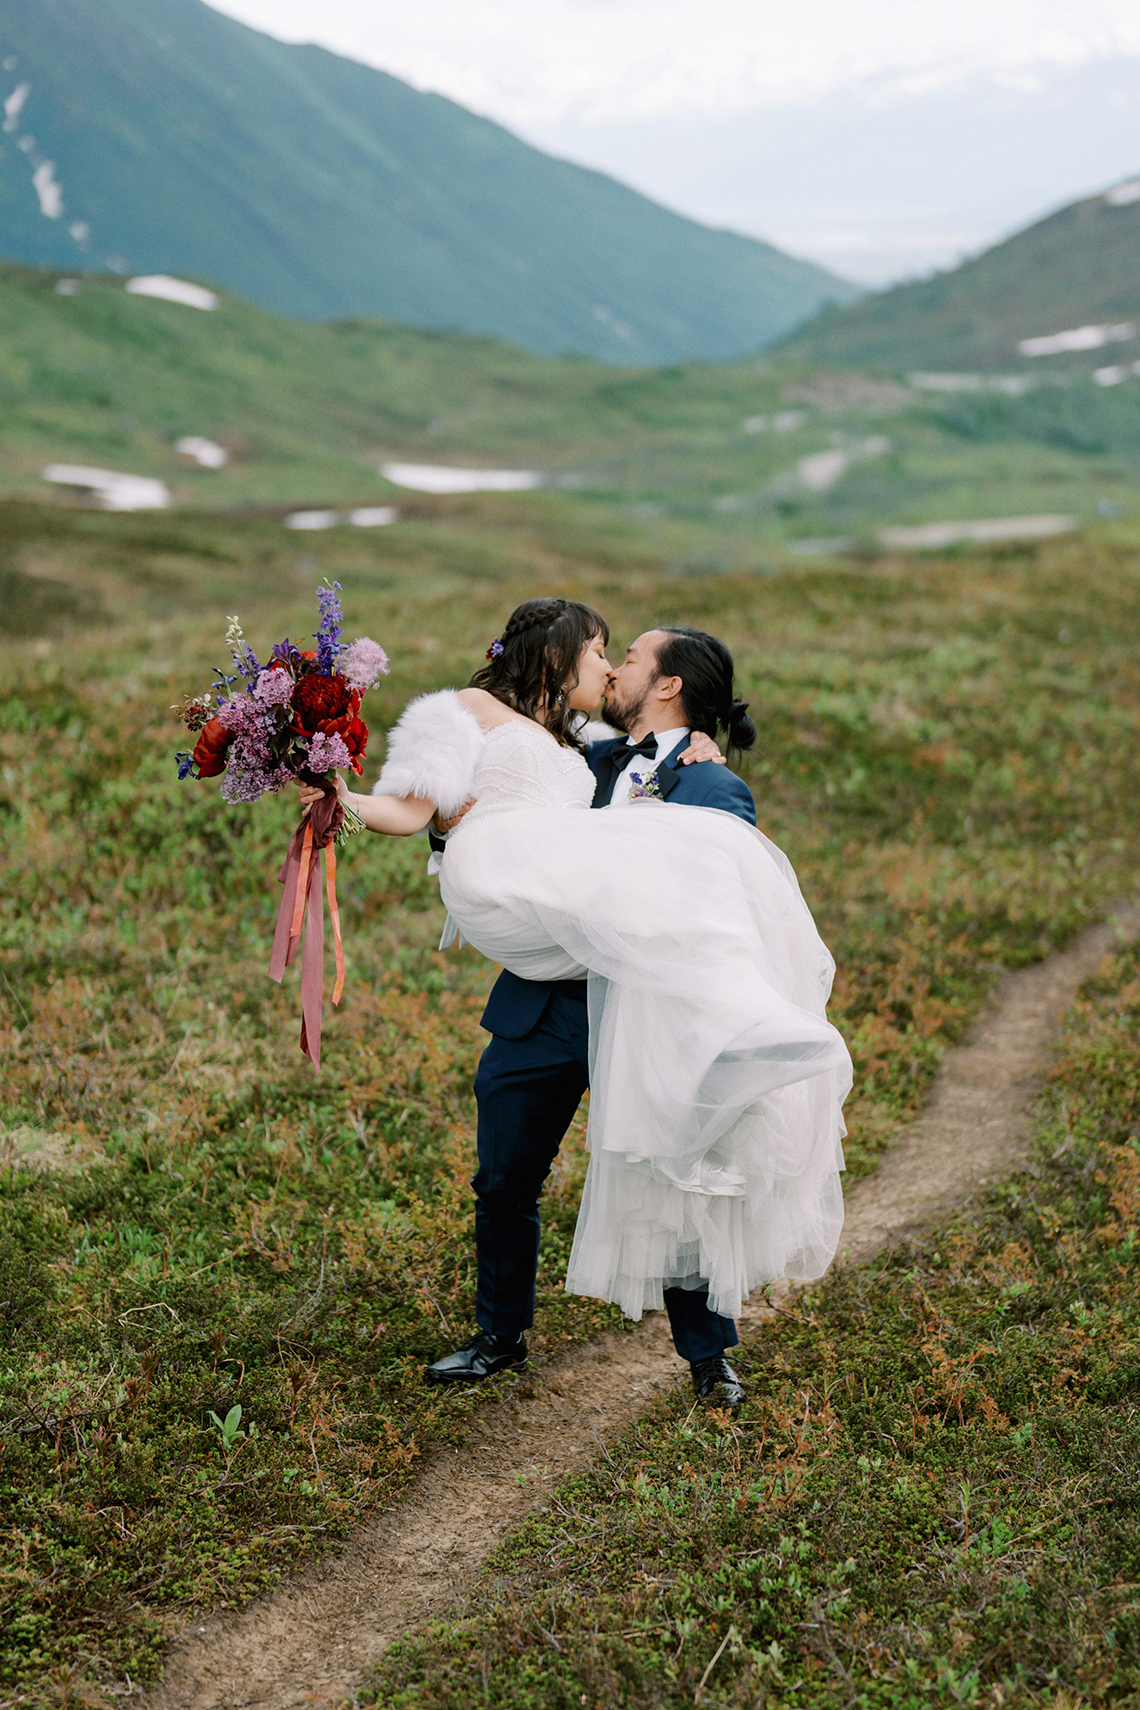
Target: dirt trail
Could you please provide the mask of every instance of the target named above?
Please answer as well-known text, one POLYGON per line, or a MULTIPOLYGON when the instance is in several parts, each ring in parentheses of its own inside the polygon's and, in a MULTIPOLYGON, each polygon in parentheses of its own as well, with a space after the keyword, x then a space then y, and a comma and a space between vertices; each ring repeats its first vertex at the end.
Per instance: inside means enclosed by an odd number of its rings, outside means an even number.
MULTIPOLYGON (((290 1706, 330 1707, 351 1697, 367 1668, 396 1636, 451 1607, 496 1542, 564 1476, 643 1410, 655 1390, 688 1377, 672 1348, 663 1314, 653 1314, 632 1334, 602 1338, 517 1381, 476 1419, 465 1447, 435 1455, 408 1501, 363 1524, 341 1555, 330 1557, 241 1612, 217 1615, 194 1625, 172 1645, 163 1681, 141 1701, 150 1710, 284 1710, 290 1706)), ((1079 987, 1118 940, 1140 934, 1140 907, 1118 906, 1108 924, 1087 931, 1070 949, 1007 978, 966 1044, 946 1054, 928 1111, 883 1160, 875 1174, 856 1183, 848 1194, 843 1262, 864 1261, 889 1241, 967 1200, 989 1177, 1014 1165, 1029 1141, 1029 1104, 1048 1062, 1053 1032, 1079 987)), ((760 1309, 746 1312, 746 1323, 763 1317, 760 1309)))

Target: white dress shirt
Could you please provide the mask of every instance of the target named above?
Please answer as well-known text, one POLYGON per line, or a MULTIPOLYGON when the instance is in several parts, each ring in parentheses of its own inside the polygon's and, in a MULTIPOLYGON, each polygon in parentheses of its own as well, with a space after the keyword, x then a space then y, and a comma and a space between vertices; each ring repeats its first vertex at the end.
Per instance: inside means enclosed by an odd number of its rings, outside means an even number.
MULTIPOLYGON (((629 805, 632 775, 635 771, 645 778, 665 759, 678 748, 685 744, 689 736, 689 727, 679 727, 657 734, 656 756, 633 755, 615 780, 610 806, 629 805)), ((629 745, 633 746, 633 738, 627 738, 629 745)), ((620 758, 621 749, 614 752, 620 758)))

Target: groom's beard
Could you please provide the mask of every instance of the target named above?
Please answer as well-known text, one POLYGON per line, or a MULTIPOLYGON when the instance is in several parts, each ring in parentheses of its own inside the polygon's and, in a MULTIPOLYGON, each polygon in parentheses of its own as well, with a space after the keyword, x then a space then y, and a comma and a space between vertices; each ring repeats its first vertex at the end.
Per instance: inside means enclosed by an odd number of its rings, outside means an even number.
POLYGON ((612 728, 627 733, 640 716, 648 698, 649 690, 648 685, 636 699, 622 700, 615 696, 603 702, 601 713, 603 721, 612 728))

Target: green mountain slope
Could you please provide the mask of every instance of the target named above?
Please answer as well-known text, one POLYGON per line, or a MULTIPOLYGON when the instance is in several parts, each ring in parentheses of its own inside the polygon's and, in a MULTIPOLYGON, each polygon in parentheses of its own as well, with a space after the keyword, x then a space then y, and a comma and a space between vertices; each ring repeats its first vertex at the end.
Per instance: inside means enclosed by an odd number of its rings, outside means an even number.
MULTIPOLYGON (((780 353, 795 361, 894 371, 913 369, 1005 369, 1020 367, 1019 341, 1084 326, 1140 319, 1140 200, 1117 202, 1100 195, 1069 205, 954 270, 868 297, 849 307, 825 311, 782 344, 780 353)), ((1140 356, 1140 340, 1094 349, 1075 360, 1090 367, 1140 356)), ((1028 359, 1035 370, 1075 362, 1071 353, 1028 359)))
MULTIPOLYGON (((740 425, 752 410, 779 407, 778 386, 751 363, 620 369, 585 358, 550 358, 493 340, 366 321, 315 323, 283 318, 226 294, 212 313, 127 293, 114 277, 84 277, 74 296, 57 293, 58 274, 0 264, 0 491, 48 497, 40 472, 48 462, 77 463, 156 476, 172 484, 178 502, 199 505, 332 503, 394 496, 378 470, 385 459, 536 467, 581 486, 605 467, 604 488, 637 486, 639 461, 699 453, 722 478, 728 444, 755 461, 757 450, 782 458, 784 448, 758 444, 740 425), (175 441, 190 433, 219 441, 232 455, 227 468, 201 471, 176 452, 175 441)), ((681 478, 672 461, 659 475, 666 483, 681 478)))
MULTIPOLYGON (((429 526, 449 533, 443 555, 481 564, 481 529, 495 518, 521 553, 520 519, 544 518, 547 547, 559 561, 614 551, 623 564, 635 539, 654 563, 718 570, 760 565, 785 538, 867 538, 886 525, 1052 511, 1092 517, 1102 500, 1133 514, 1140 447, 1140 379, 1107 390, 1086 380, 1013 397, 982 393, 939 399, 897 385, 741 362, 624 369, 585 359, 548 358, 488 339, 360 321, 327 324, 284 319, 226 294, 212 313, 127 293, 116 278, 87 276, 74 296, 57 293, 58 274, 0 265, 0 496, 70 503, 43 475, 51 463, 77 464, 160 478, 179 507, 208 511, 397 505, 400 527, 380 531, 390 541, 429 526), (389 484, 380 471, 388 461, 536 469, 548 479, 544 492, 469 494, 440 499, 389 484), (187 435, 208 437, 231 453, 223 468, 201 468, 176 448, 187 435)), ((335 555, 344 529, 324 538, 335 555)))
POLYGON ((695 355, 722 359, 757 349, 800 322, 827 299, 850 300, 857 289, 764 243, 698 226, 599 174, 551 158, 446 100, 315 47, 283 45, 191 0, 6 0, 0 19, 0 57, 9 107, 0 165, 2 250, 10 259, 71 270, 87 265, 205 276, 279 313, 318 319, 373 315, 408 324, 489 334, 544 352, 577 351, 618 362, 666 362, 695 355))

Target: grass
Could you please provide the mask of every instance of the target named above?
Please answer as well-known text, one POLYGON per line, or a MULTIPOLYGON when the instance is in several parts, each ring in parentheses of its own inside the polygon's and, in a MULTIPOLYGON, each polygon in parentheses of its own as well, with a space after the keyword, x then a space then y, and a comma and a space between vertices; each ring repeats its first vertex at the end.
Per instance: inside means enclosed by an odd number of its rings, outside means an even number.
POLYGON ((681 1393, 665 1399, 589 1472, 563 1483, 546 1506, 499 1548, 467 1617, 398 1643, 386 1656, 367 1700, 390 1709, 445 1710, 478 1702, 521 1710, 699 1705, 910 1710, 932 1705, 1134 1705, 1140 1692, 1140 1316, 1136 1307, 1140 1213, 1140 956, 1134 948, 1107 961, 1072 1014, 1041 1110, 1036 1161, 975 1211, 863 1272, 841 1273, 747 1343, 741 1359, 751 1397, 737 1419, 699 1413, 681 1393))
MULTIPOLYGON (((149 1678, 169 1627, 196 1609, 241 1602, 405 1488, 426 1450, 459 1437, 478 1397, 439 1396, 420 1385, 420 1365, 469 1328, 472 1293, 469 1189, 479 1010, 492 973, 470 953, 439 955, 440 908, 418 843, 361 842, 339 864, 350 982, 340 1012, 326 1019, 324 1072, 316 1082, 296 1048, 296 985, 279 990, 264 977, 289 805, 227 809, 210 786, 177 785, 171 759, 179 735, 166 710, 218 657, 227 612, 240 611, 254 645, 312 627, 314 580, 328 572, 343 581, 349 625, 383 641, 395 665, 367 713, 379 738, 409 694, 464 679, 518 597, 555 589, 600 601, 622 642, 660 618, 704 623, 732 645, 763 741, 746 770, 764 827, 789 853, 841 969, 833 1012, 858 1062, 848 1163, 859 1174, 925 1096, 941 1052, 983 1000, 997 969, 1035 960, 1085 925, 1140 871, 1135 802, 1139 551, 1127 529, 1036 548, 869 561, 788 575, 680 575, 633 523, 569 495, 426 503, 406 529, 329 537, 304 552, 270 520, 194 515, 119 518, 17 505, 0 508, 7 623, 23 637, 7 649, 0 692, 0 824, 7 881, 0 924, 0 1035, 5 1053, 0 1210, 0 1498, 4 1511, 0 1685, 13 1702, 55 1704, 78 1682, 149 1678), (54 587, 73 604, 47 610, 35 600, 54 587)), ((560 1293, 583 1159, 575 1137, 548 1192, 539 1305, 539 1352, 615 1322, 609 1310, 560 1293)))

